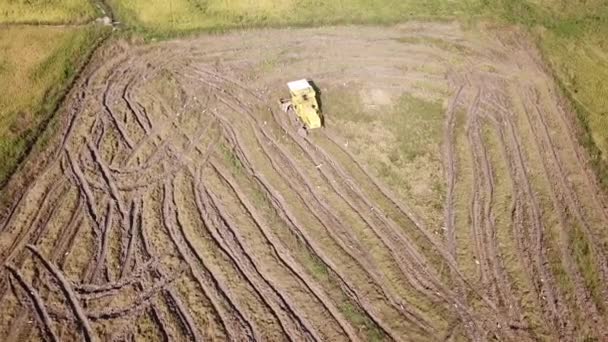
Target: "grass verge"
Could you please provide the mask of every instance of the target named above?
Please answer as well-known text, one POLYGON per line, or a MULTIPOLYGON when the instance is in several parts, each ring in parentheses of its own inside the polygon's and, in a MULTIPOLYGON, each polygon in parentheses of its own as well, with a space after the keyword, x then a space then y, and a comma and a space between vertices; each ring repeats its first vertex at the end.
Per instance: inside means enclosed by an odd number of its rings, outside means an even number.
POLYGON ((205 0, 108 0, 118 18, 132 29, 149 35, 165 37, 195 31, 222 31, 233 28, 291 26, 315 26, 333 24, 384 24, 420 18, 443 18, 477 11, 480 7, 480 0, 466 0, 451 2, 436 0, 415 1, 411 0, 381 0, 373 1, 351 0, 320 1, 312 0, 205 0))
POLYGON ((97 11, 91 0, 50 0, 45 1, 37 0, 5 0, 0 2, 0 23, 56 24, 83 23, 91 20, 96 16, 97 11))
POLYGON ((8 85, 0 96, 0 169, 0 185, 4 185, 10 175, 24 156, 55 110, 59 101, 80 68, 84 63, 98 40, 108 30, 97 26, 79 27, 53 27, 17 26, 0 28, 0 84, 8 85))

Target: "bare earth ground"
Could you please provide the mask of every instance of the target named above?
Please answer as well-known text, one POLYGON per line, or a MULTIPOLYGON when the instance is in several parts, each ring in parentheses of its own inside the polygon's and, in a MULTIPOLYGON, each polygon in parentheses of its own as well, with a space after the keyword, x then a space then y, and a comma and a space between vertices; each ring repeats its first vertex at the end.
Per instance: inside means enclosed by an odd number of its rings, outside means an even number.
POLYGON ((533 47, 519 31, 465 33, 455 24, 411 24, 388 28, 335 28, 255 31, 138 46, 116 43, 98 54, 65 104, 66 125, 45 153, 49 156, 34 180, 13 196, 14 202, 0 223, 0 307, 0 335, 9 340, 257 340, 261 341, 346 340, 571 340, 608 338, 607 321, 606 207, 580 147, 576 143, 569 113, 533 47), (404 94, 431 102, 442 104, 440 141, 427 149, 438 152, 419 169, 388 154, 401 137, 379 123, 404 94), (303 76, 313 79, 323 92, 327 127, 302 139, 288 118, 276 108, 275 100, 285 93, 285 82, 303 76), (359 94, 371 95, 356 105, 375 115, 354 120, 350 112, 332 115, 332 100, 357 99, 359 94), (440 180, 440 206, 423 201, 425 181, 440 180), (420 180, 421 189, 403 190, 411 177, 420 180))

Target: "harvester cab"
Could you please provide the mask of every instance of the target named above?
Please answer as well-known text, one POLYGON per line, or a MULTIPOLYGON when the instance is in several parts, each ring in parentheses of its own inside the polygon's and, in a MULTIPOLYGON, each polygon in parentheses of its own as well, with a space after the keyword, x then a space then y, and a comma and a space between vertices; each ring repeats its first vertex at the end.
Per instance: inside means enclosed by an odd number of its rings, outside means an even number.
POLYGON ((304 79, 287 83, 291 97, 290 99, 281 99, 280 102, 282 110, 293 116, 294 120, 300 125, 298 132, 300 134, 306 134, 308 130, 315 129, 322 127, 322 118, 317 98, 317 94, 309 81, 304 79))

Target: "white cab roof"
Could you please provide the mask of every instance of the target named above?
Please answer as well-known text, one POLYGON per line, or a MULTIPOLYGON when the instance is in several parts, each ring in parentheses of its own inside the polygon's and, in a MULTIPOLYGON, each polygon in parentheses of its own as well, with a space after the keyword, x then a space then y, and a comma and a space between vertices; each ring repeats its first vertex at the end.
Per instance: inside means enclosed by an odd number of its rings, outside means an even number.
POLYGON ((306 79, 303 79, 301 80, 290 82, 287 84, 290 90, 293 91, 305 90, 306 89, 312 88, 312 87, 306 79))

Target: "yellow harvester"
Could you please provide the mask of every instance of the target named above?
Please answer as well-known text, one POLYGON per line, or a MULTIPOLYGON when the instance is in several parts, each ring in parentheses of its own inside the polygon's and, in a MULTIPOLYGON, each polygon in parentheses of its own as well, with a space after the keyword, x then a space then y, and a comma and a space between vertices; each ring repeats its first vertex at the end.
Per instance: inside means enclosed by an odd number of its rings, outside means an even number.
POLYGON ((317 95, 312 85, 307 80, 303 79, 303 80, 294 81, 287 84, 292 98, 288 100, 284 99, 280 100, 282 110, 292 115, 300 122, 302 126, 299 131, 300 134, 305 133, 309 130, 322 127, 322 117, 317 99, 317 95))

